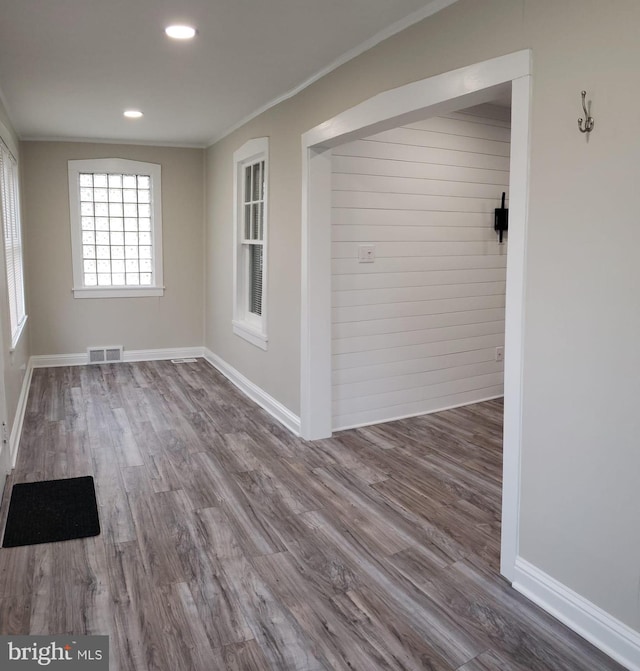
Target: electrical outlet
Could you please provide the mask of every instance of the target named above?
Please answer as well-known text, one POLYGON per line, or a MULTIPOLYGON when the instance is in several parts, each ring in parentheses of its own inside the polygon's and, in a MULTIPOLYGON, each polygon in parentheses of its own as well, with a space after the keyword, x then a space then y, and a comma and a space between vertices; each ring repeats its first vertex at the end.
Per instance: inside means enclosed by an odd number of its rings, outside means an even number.
POLYGON ((358 258, 360 263, 371 263, 375 261, 375 245, 358 245, 358 258))
POLYGON ((504 359, 504 347, 496 347, 495 350, 495 361, 498 362, 502 362, 504 359))

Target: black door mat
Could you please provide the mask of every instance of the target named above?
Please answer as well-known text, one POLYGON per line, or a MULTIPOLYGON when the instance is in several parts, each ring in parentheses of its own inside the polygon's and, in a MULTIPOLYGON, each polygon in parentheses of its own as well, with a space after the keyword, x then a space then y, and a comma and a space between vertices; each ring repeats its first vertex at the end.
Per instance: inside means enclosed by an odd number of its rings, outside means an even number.
POLYGON ((93 476, 80 477, 13 485, 4 536, 3 548, 62 541, 99 535, 100 528, 93 476))

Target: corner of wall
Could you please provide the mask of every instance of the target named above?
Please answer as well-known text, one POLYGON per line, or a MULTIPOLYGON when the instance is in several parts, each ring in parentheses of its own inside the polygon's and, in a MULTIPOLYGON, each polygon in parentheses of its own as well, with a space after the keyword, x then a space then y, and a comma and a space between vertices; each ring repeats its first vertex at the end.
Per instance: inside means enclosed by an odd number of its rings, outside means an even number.
POLYGON ((237 370, 210 350, 204 347, 204 359, 226 377, 247 396, 293 433, 300 437, 300 418, 274 398, 243 375, 237 370))
POLYGON ((516 561, 513 587, 602 651, 631 671, 640 671, 640 633, 632 629, 583 597, 550 576, 523 558, 519 556, 516 561))

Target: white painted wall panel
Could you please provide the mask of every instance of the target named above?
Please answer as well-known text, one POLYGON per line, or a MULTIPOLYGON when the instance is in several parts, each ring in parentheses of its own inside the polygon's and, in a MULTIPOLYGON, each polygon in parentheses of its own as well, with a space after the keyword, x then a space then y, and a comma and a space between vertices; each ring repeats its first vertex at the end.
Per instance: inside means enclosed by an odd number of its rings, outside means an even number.
MULTIPOLYGON (((394 162, 384 158, 379 159, 367 157, 352 156, 334 153, 333 162, 334 178, 344 174, 418 178, 445 181, 449 180, 461 183, 490 184, 500 184, 508 181, 508 168, 501 170, 489 170, 482 168, 473 168, 414 162, 394 162)), ((344 151, 344 147, 335 149, 335 151, 344 151)))
POLYGON ((504 334, 496 333, 482 336, 465 337, 455 340, 445 340, 408 346, 398 346, 387 348, 349 352, 342 354, 336 352, 333 356, 333 370, 339 370, 362 367, 366 367, 393 362, 415 361, 420 359, 476 350, 493 348, 501 345, 504 341, 504 334))
POLYGON ((353 291, 339 291, 333 293, 333 306, 338 307, 383 304, 398 302, 423 301, 474 296, 500 295, 504 296, 506 282, 491 283, 411 287, 400 287, 389 289, 380 289, 353 291))
POLYGON ((458 113, 413 124, 335 148, 332 167, 333 425, 337 429, 422 413, 502 395, 502 362, 495 362, 495 348, 504 344, 506 244, 499 245, 493 227, 493 213, 508 185, 510 125, 502 118, 480 117, 476 114, 458 113), (358 246, 374 244, 376 256, 374 263, 358 262, 358 246))
POLYGON ((338 155, 344 154, 354 156, 385 159, 399 161, 408 161, 474 168, 505 171, 509 171, 509 158, 505 156, 499 156, 454 150, 366 140, 358 140, 344 145, 335 150, 338 155))

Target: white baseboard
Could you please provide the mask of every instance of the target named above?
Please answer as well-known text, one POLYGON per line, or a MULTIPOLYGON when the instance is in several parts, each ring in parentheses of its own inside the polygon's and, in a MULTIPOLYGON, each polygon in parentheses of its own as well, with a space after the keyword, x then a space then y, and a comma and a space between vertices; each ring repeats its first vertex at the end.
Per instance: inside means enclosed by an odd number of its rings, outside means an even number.
POLYGON ((23 379, 23 380, 16 410, 9 439, 9 447, 10 463, 11 469, 15 468, 18 453, 18 449, 22 431, 33 370, 34 369, 29 359, 23 379))
POLYGON ((631 671, 640 671, 640 634, 520 557, 517 557, 513 587, 605 653, 631 671))
POLYGON ((300 418, 263 390, 218 356, 205 347, 203 357, 227 378, 247 396, 270 414, 288 429, 298 437, 300 434, 300 418))
MULTIPOLYGON (((141 350, 123 350, 123 361, 128 362, 160 360, 165 360, 179 358, 204 357, 203 347, 186 347, 184 348, 173 348, 141 350)), ((88 365, 88 354, 86 353, 55 355, 35 355, 30 358, 30 365, 34 368, 40 368, 66 366, 88 365)))
POLYGON ((186 348, 172 348, 152 350, 123 350, 123 361, 128 362, 162 360, 189 358, 200 358, 204 357, 204 347, 188 347, 186 348))
POLYGON ((455 409, 488 401, 503 398, 505 394, 498 394, 485 397, 483 397, 460 403, 442 406, 427 410, 423 410, 407 414, 403 414, 395 416, 391 416, 363 422, 341 426, 333 426, 331 431, 336 432, 370 426, 426 415, 443 412, 448 410, 455 409))
MULTIPOLYGON (((186 348, 175 348, 144 350, 123 350, 123 361, 128 362, 190 358, 204 358, 252 400, 258 404, 295 435, 300 436, 300 418, 263 390, 245 377, 237 370, 205 347, 188 347, 186 348)), ((10 452, 13 466, 15 463, 33 368, 88 365, 88 353, 78 354, 48 355, 33 355, 29 360, 10 441, 10 452)))
POLYGON ((35 355, 30 357, 29 364, 32 369, 39 368, 44 368, 65 366, 86 365, 88 362, 88 358, 86 353, 81 354, 47 355, 35 355))

